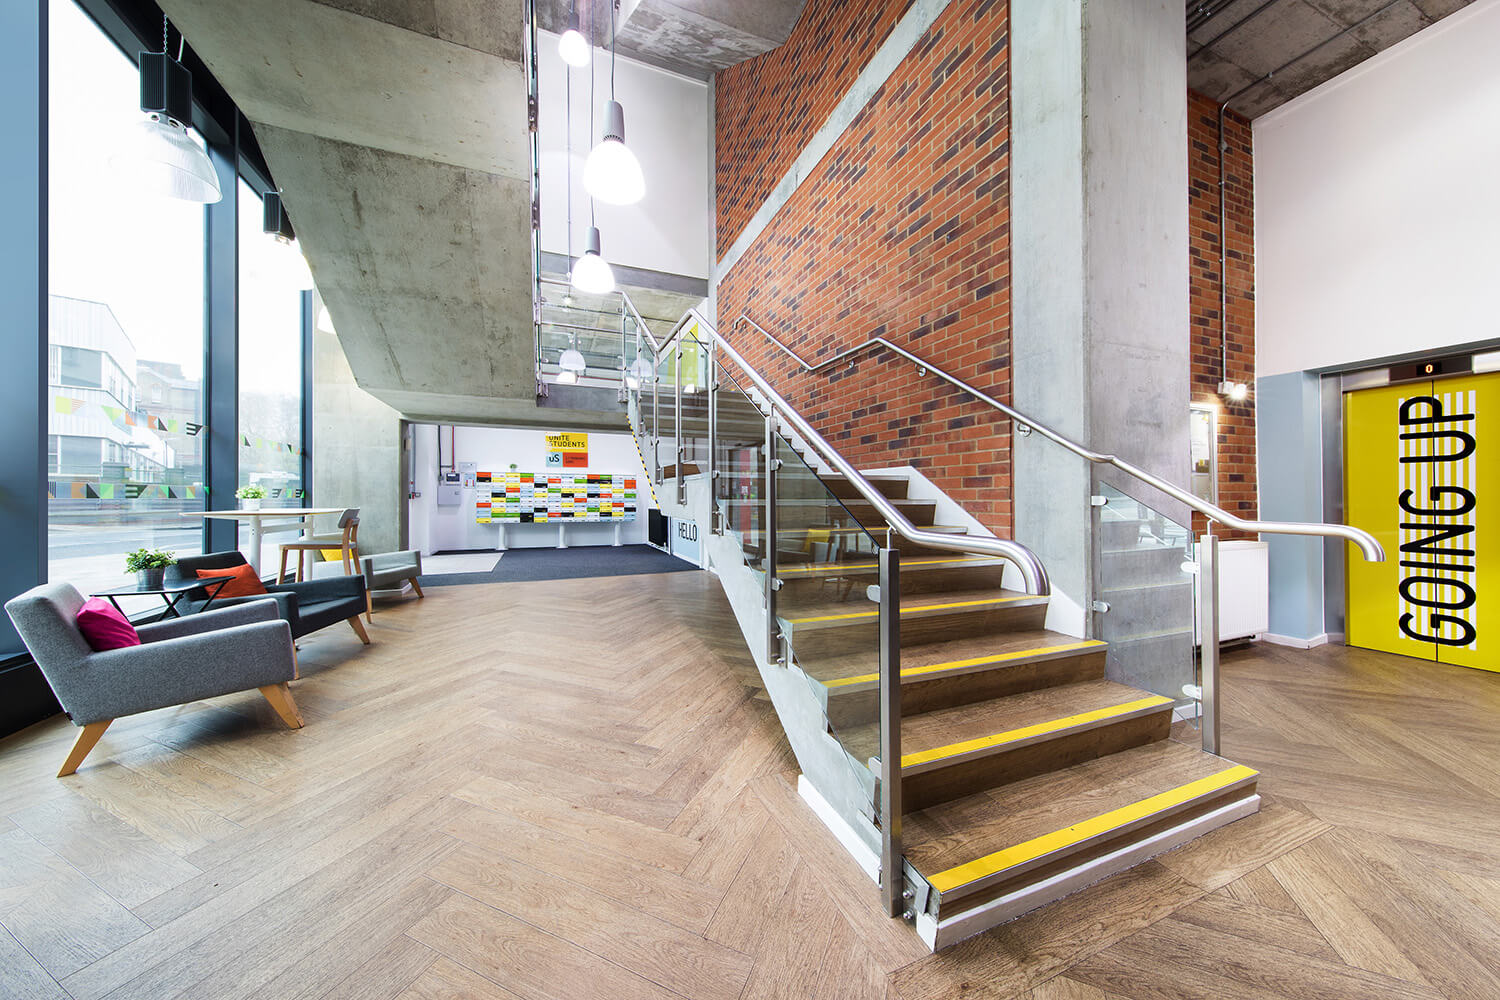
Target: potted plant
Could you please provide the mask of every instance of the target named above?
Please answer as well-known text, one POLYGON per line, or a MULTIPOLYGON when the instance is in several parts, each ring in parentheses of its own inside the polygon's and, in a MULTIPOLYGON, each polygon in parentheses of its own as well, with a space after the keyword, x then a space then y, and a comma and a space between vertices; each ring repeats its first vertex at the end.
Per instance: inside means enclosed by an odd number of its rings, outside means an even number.
POLYGON ((241 509, 248 511, 256 511, 260 509, 262 500, 266 497, 266 492, 263 487, 256 485, 248 485, 238 489, 235 495, 241 502, 241 509))
POLYGON ((177 562, 172 552, 164 550, 149 550, 141 548, 127 554, 126 561, 126 571, 136 573, 139 588, 145 590, 154 590, 162 588, 165 568, 177 562))

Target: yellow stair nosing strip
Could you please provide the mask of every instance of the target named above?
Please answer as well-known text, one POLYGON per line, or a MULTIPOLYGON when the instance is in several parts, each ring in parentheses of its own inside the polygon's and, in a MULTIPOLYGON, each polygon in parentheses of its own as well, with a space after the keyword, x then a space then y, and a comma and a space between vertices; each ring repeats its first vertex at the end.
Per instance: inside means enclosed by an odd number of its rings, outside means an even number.
MULTIPOLYGON (((997 598, 942 604, 907 607, 900 608, 903 615, 919 612, 943 610, 1027 601, 1046 600, 1038 595, 1019 595, 1013 597, 997 598)), ((787 619, 788 623, 793 625, 876 617, 880 613, 878 609, 844 614, 803 618, 787 619)))
POLYGON ((926 880, 940 894, 985 880, 1112 831, 1119 830, 1245 780, 1257 777, 1259 772, 1242 764, 1227 769, 1069 826, 934 874, 926 880))
POLYGON ((910 768, 974 754, 978 751, 999 748, 1031 741, 1035 737, 1055 734, 1070 730, 1093 728, 1091 724, 1125 717, 1145 711, 1173 704, 1173 700, 1164 696, 1152 695, 1147 697, 1059 718, 1036 724, 901 756, 903 774, 910 768))
MULTIPOLYGON (((961 670, 965 668, 1022 659, 1047 654, 1105 648, 1106 643, 1098 640, 1082 640, 1075 643, 1033 648, 917 667, 902 669, 900 673, 901 678, 916 677, 932 673, 961 670)), ((834 688, 869 682, 879 682, 879 673, 874 673, 845 678, 839 678, 822 682, 826 688, 834 688)))
MULTIPOLYGON (((842 570, 862 570, 879 568, 877 562, 867 563, 831 563, 796 566, 785 570, 778 568, 778 573, 783 576, 794 575, 810 575, 816 572, 827 572, 833 575, 842 570)), ((902 568, 950 563, 959 564, 981 562, 1003 566, 1005 561, 999 557, 983 556, 956 556, 952 558, 936 558, 921 560, 901 560, 902 568)))

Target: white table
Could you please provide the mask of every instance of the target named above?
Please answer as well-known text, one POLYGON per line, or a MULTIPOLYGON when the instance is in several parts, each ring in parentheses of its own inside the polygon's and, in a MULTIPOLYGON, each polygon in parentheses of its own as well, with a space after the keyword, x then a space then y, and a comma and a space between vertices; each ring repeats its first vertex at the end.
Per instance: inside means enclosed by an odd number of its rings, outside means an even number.
POLYGON ((328 508, 268 508, 254 511, 248 510, 210 511, 184 513, 180 516, 188 517, 229 519, 238 522, 248 522, 250 532, 248 561, 258 575, 261 571, 262 538, 265 534, 303 529, 304 525, 303 518, 323 514, 340 514, 347 508, 343 507, 328 508), (293 523, 266 526, 265 520, 296 518, 293 523))

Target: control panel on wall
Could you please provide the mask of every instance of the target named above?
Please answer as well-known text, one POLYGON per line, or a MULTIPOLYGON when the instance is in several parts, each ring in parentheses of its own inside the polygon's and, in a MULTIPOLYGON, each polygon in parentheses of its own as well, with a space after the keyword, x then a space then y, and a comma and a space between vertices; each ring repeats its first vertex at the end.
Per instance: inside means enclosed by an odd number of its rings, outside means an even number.
POLYGON ((462 489, 459 471, 441 472, 437 494, 437 506, 462 506, 462 489))

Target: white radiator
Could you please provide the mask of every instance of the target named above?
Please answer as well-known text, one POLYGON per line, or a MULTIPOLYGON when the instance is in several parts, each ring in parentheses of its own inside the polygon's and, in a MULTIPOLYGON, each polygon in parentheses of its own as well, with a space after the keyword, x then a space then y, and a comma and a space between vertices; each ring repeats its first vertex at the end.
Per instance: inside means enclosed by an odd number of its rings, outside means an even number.
MULTIPOLYGON (((1220 541, 1219 546, 1219 632, 1221 641, 1263 634, 1269 630, 1268 545, 1260 541, 1220 541)), ((1198 640, 1200 644, 1203 630, 1201 620, 1198 624, 1198 640)))

